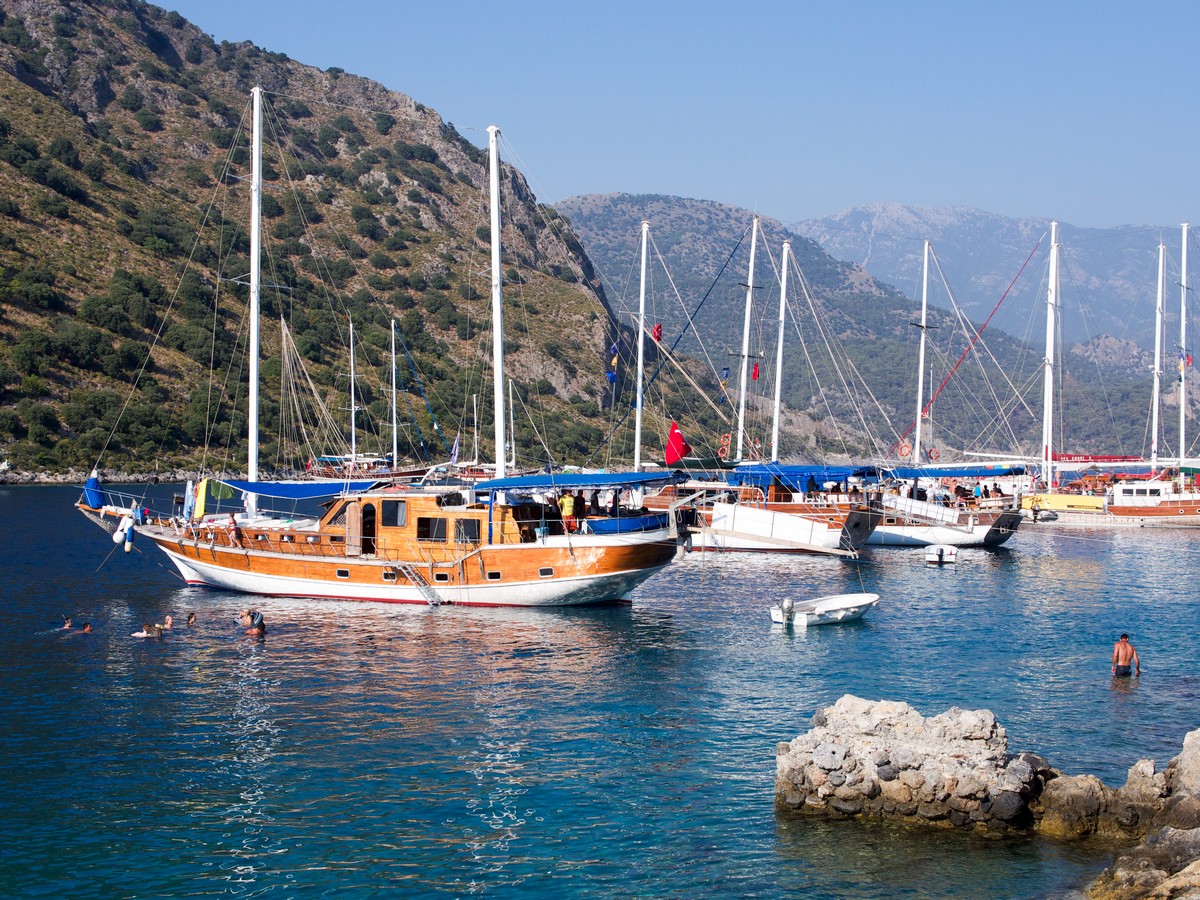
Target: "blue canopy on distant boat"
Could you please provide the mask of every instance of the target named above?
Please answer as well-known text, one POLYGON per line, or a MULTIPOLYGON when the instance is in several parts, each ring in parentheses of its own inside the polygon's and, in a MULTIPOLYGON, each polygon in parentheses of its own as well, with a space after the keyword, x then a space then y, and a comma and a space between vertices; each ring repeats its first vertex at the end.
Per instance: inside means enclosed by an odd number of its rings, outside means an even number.
POLYGON ((509 490, 514 491, 579 490, 596 490, 637 487, 670 483, 680 483, 686 479, 681 473, 670 471, 651 472, 545 473, 488 480, 476 484, 475 489, 481 491, 509 490))
POLYGON ((353 481, 270 482, 256 482, 233 480, 223 480, 220 482, 237 491, 279 499, 298 500, 309 500, 335 496, 348 492, 359 492, 368 490, 376 484, 377 480, 353 481))
POLYGON ((879 478, 893 478, 907 480, 918 478, 988 478, 1012 476, 1025 474, 1026 468, 1023 464, 1003 464, 954 465, 938 466, 879 466, 879 478))
POLYGON ((792 491, 803 492, 807 490, 810 477, 819 487, 828 482, 842 482, 851 477, 868 478, 875 474, 874 467, 856 466, 791 465, 763 463, 758 465, 740 466, 724 473, 725 479, 729 484, 766 487, 773 483, 778 483, 792 491))

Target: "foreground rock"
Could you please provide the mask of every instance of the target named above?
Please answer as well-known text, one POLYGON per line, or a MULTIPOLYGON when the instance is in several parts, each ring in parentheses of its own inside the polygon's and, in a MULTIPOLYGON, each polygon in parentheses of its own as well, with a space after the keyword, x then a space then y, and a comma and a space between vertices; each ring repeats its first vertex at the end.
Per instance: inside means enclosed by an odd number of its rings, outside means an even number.
POLYGON ((1125 785, 1114 790, 1092 775, 1064 775, 1035 753, 1009 753, 1006 731, 989 711, 953 709, 927 719, 906 703, 868 700, 846 695, 833 706, 815 713, 811 731, 777 747, 776 802, 781 809, 828 817, 889 819, 993 833, 1036 833, 1071 841, 1096 836, 1121 846, 1151 838, 1132 851, 1122 854, 1092 887, 1095 898, 1200 896, 1200 729, 1187 735, 1181 753, 1159 772, 1153 760, 1141 760, 1131 767, 1125 785))

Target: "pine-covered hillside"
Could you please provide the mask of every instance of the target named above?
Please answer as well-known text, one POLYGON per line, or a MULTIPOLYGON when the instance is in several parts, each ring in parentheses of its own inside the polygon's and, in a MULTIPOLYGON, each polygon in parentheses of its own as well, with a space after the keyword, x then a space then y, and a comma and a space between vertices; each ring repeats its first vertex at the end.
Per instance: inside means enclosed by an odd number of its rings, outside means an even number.
MULTIPOLYGON (((238 467, 245 415, 243 322, 248 261, 249 94, 255 84, 265 89, 263 232, 263 396, 265 454, 283 465, 279 319, 284 318, 308 373, 344 423, 349 322, 357 333, 359 377, 360 444, 382 440, 391 320, 399 325, 406 456, 443 458, 455 434, 471 428, 477 394, 480 421, 490 417, 490 296, 486 153, 419 101, 335 68, 321 71, 249 44, 216 43, 179 15, 135 0, 76 2, 3 0, 0 17, 0 450, 14 469, 55 471, 95 464, 133 471, 178 467, 238 467)), ((518 442, 556 460, 592 451, 607 427, 613 395, 604 373, 618 327, 577 239, 555 212, 538 204, 520 173, 505 165, 502 178, 507 364, 522 404, 535 399, 552 430, 518 425, 518 442)))

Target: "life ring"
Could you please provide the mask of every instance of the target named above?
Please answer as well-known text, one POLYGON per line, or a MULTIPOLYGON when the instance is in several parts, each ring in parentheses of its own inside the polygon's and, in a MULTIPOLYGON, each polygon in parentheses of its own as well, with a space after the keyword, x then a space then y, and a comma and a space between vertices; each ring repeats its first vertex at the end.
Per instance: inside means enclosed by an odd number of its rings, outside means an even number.
POLYGON ((718 449, 717 454, 719 458, 724 459, 728 456, 729 450, 729 446, 723 443, 718 449))
POLYGON ((940 456, 939 450, 935 447, 931 447, 927 452, 928 459, 931 461, 937 461, 940 456))
POLYGON ((911 453, 912 449, 910 445, 906 443, 900 445, 898 452, 901 458, 907 458, 911 453))
POLYGON ((731 433, 724 433, 721 437, 720 445, 725 448, 727 448, 730 446, 732 437, 731 433))

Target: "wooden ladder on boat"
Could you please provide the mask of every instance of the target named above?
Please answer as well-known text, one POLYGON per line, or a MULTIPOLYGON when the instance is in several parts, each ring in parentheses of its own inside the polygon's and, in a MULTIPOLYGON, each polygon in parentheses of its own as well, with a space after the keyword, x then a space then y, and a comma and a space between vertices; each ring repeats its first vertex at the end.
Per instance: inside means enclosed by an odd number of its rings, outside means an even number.
POLYGON ((426 600, 430 606, 439 606, 443 601, 422 574, 414 565, 402 562, 396 562, 394 567, 404 575, 426 600))

